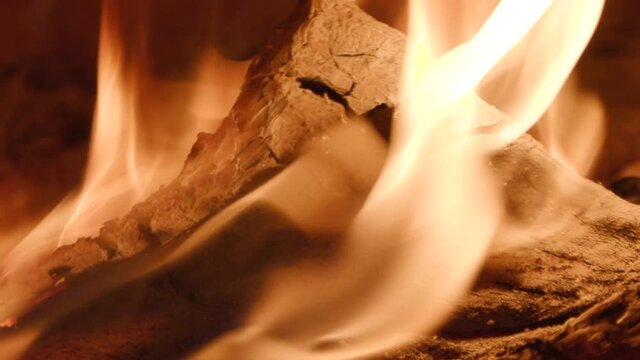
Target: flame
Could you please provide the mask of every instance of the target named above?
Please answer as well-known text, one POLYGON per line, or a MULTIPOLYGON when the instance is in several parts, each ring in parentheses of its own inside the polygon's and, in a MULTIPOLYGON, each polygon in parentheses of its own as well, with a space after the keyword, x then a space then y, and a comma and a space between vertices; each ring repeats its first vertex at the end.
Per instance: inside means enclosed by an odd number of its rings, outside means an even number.
POLYGON ((59 246, 75 242, 78 238, 95 235, 104 222, 123 214, 161 185, 177 175, 198 132, 215 130, 224 114, 228 111, 239 91, 241 81, 247 67, 247 63, 234 63, 223 59, 212 51, 205 52, 196 71, 196 80, 182 83, 173 83, 153 79, 147 72, 151 65, 147 58, 148 6, 140 3, 104 1, 102 11, 99 52, 97 97, 87 166, 82 186, 76 193, 67 197, 13 249, 7 257, 3 271, 5 275, 34 258, 59 246), (204 96, 209 99, 205 108, 202 104, 204 96))
MULTIPOLYGON (((486 77, 478 90, 481 96, 504 112, 512 120, 500 125, 496 138, 499 144, 511 142, 533 126, 545 112, 566 81, 594 32, 604 7, 604 0, 588 0, 550 1, 538 1, 540 7, 544 3, 546 7, 546 12, 535 25, 486 77)), ((510 6, 519 7, 522 3, 515 1, 510 6)), ((518 22, 520 18, 514 17, 509 21, 518 22)), ((499 6, 508 2, 503 0, 499 6)))
POLYGON ((486 155, 489 149, 504 145, 524 133, 545 111, 570 72, 594 30, 604 1, 501 1, 474 35, 461 45, 449 49, 442 22, 435 26, 427 20, 427 14, 439 14, 437 9, 461 2, 409 1, 409 31, 400 107, 386 164, 377 182, 344 238, 346 245, 341 257, 332 265, 300 267, 278 274, 244 327, 223 337, 193 357, 198 358, 224 358, 311 359, 362 358, 408 343, 438 328, 470 285, 491 248, 492 241, 503 221, 500 185, 489 175, 486 155), (487 120, 488 105, 475 94, 482 89, 511 117, 498 116, 487 120), (532 51, 545 61, 532 63, 532 51), (511 75, 515 70, 523 72, 514 83, 511 75), (567 36, 554 36, 554 43, 548 35, 559 31, 567 36), (542 49, 542 38, 549 45, 542 49), (496 79, 501 80, 496 92, 496 79))
POLYGON ((545 115, 536 125, 536 133, 551 155, 567 167, 584 176, 589 175, 603 145, 606 131, 606 122, 603 104, 597 94, 580 89, 576 76, 571 76, 545 115))
MULTIPOLYGON (((340 133, 327 135, 331 145, 319 152, 337 157, 350 176, 339 173, 334 166, 311 156, 291 167, 273 181, 210 220, 219 228, 236 209, 265 197, 312 235, 328 226, 332 231, 347 226, 340 220, 324 223, 313 220, 333 211, 336 205, 327 199, 349 198, 351 189, 373 189, 344 234, 344 249, 334 262, 305 264, 275 273, 268 288, 244 326, 195 354, 196 358, 326 359, 359 358, 406 344, 435 330, 444 322, 479 270, 503 219, 499 186, 487 170, 487 151, 506 144, 529 129, 546 110, 570 72, 594 30, 603 5, 603 0, 544 0, 528 2, 506 0, 481 6, 490 15, 481 23, 476 15, 438 24, 428 19, 442 13, 455 14, 471 2, 410 0, 408 40, 399 112, 385 164, 374 186, 383 152, 372 130, 350 131, 346 140, 340 133), (305 186, 292 187, 292 179, 315 184, 319 193, 307 198, 296 198, 294 188, 302 194, 305 186), (478 93, 509 115, 486 118, 487 113, 500 113, 485 103, 478 93), (313 169, 332 175, 325 181, 318 181, 313 169), (364 162, 368 171, 360 178, 352 176, 364 162), (343 158, 353 151, 362 159, 343 158)), ((104 2, 96 114, 87 174, 80 192, 61 203, 20 245, 11 258, 14 264, 25 262, 26 257, 95 232, 103 221, 121 214, 178 171, 197 126, 215 129, 218 112, 205 101, 219 90, 211 86, 210 63, 217 61, 214 55, 203 61, 194 96, 173 103, 172 111, 155 106, 143 114, 139 103, 147 92, 181 93, 180 86, 159 86, 142 71, 146 60, 133 55, 131 48, 124 45, 117 2, 104 2), (187 107, 190 112, 183 124, 161 115, 187 107), (155 125, 142 121, 152 114, 155 125)), ((203 229, 194 234, 202 239, 210 237, 203 229)), ((145 44, 143 35, 133 43, 145 44)), ((349 207, 343 217, 351 219, 349 207)))

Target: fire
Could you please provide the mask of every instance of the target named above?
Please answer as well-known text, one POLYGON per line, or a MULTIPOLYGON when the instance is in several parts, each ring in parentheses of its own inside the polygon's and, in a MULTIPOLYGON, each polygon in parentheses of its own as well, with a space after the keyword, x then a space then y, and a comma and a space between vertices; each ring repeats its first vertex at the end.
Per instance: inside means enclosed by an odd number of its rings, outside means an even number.
POLYGON ((594 30, 603 6, 603 1, 501 1, 474 35, 454 47, 447 44, 447 26, 466 28, 457 21, 430 26, 426 13, 435 17, 458 2, 426 2, 414 0, 409 2, 409 32, 399 115, 394 127, 387 161, 368 198, 345 236, 346 247, 342 257, 334 264, 279 273, 244 327, 222 338, 196 356, 200 358, 226 358, 233 355, 240 358, 315 359, 362 358, 405 344, 437 329, 455 307, 456 301, 469 287, 492 246, 493 237, 504 222, 499 183, 489 175, 487 154, 490 149, 507 144, 528 130, 548 107, 572 69, 594 30), (488 111, 500 113, 479 98, 476 91, 490 99, 510 117, 485 118, 488 111), (549 33, 562 34, 555 43, 549 33))
POLYGON ((536 133, 551 155, 567 167, 584 176, 589 175, 602 147, 606 130, 606 121, 602 102, 596 94, 580 89, 577 78, 573 75, 567 82, 544 116, 536 125, 536 133))
POLYGON ((210 51, 201 58, 194 82, 174 83, 153 79, 148 72, 151 64, 147 56, 148 9, 146 5, 124 2, 104 1, 103 6, 100 35, 97 98, 87 167, 82 187, 63 201, 15 247, 8 256, 2 270, 5 274, 43 253, 48 253, 56 247, 75 242, 78 238, 95 235, 103 223, 124 213, 178 173, 198 132, 213 131, 231 106, 237 95, 247 64, 231 62, 210 51), (204 106, 202 100, 205 95, 209 100, 204 106))
MULTIPOLYGON (((344 218, 354 218, 343 238, 344 248, 339 258, 327 264, 309 264, 277 272, 245 325, 214 342, 195 357, 208 358, 338 359, 367 357, 405 344, 438 329, 471 284, 491 249, 495 234, 504 223, 500 184, 489 174, 487 153, 521 136, 541 117, 559 91, 593 33, 603 6, 603 0, 547 0, 533 1, 507 0, 482 6, 481 14, 490 14, 482 23, 477 15, 436 22, 432 18, 447 19, 476 1, 409 1, 408 38, 400 105, 384 167, 382 144, 370 128, 330 133, 326 145, 315 152, 336 157, 348 176, 314 156, 312 151, 269 183, 211 220, 217 227, 231 211, 254 201, 268 199, 312 233, 322 226, 346 227, 342 224, 322 224, 313 220, 334 209, 321 195, 325 192, 337 198, 356 188, 359 194, 371 191, 356 215, 345 210, 344 218), (287 200, 292 188, 299 189, 312 183, 318 193, 308 199, 287 200), (308 170, 323 168, 332 177, 314 184, 308 170), (357 179, 355 166, 366 166, 366 176, 357 179), (345 156, 352 151, 356 159, 345 156)), ((95 233, 104 221, 120 215, 178 172, 197 131, 216 129, 216 119, 235 97, 233 85, 240 77, 218 77, 213 69, 224 60, 210 54, 203 60, 195 86, 155 83, 144 70, 148 66, 144 53, 144 20, 138 28, 126 30, 117 2, 104 1, 98 73, 98 94, 89 161, 82 189, 59 205, 11 254, 5 273, 43 252, 95 233), (157 100, 143 112, 145 95, 157 100), (187 108, 177 123, 172 116, 187 108), (131 43, 122 43, 132 33, 131 43), (169 101, 156 101, 164 95, 169 101)), ((241 74, 244 66, 232 73, 241 74)))
MULTIPOLYGON (((510 142, 532 127, 545 112, 560 90, 567 79, 594 32, 604 5, 604 0, 581 1, 577 0, 563 1, 548 1, 537 2, 533 7, 544 6, 547 10, 531 30, 522 38, 487 76, 479 86, 478 91, 482 97, 508 115, 511 121, 500 125, 501 130, 497 132, 497 140, 501 144, 510 142)), ((513 8, 521 7, 521 2, 502 1, 499 6, 510 4, 513 8)), ((519 17, 512 17, 510 21, 515 22, 521 21, 519 17)))

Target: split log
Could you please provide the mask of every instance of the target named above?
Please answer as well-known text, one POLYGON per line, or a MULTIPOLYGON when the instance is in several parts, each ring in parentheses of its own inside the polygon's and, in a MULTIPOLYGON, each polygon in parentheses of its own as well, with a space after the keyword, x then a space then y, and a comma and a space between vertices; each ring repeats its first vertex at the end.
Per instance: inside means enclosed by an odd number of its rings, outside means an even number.
MULTIPOLYGON (((140 256, 155 246, 166 246, 180 241, 211 216, 291 161, 299 144, 331 125, 348 121, 350 114, 390 120, 390 110, 396 106, 397 83, 404 46, 403 35, 369 17, 348 1, 337 0, 313 0, 305 4, 264 54, 254 61, 239 100, 216 134, 200 134, 180 176, 123 217, 107 223, 97 238, 80 240, 75 244, 58 250, 26 280, 0 284, 0 304, 3 316, 11 313, 26 300, 35 298, 62 278, 69 280, 101 264, 140 256)), ((505 204, 512 224, 518 224, 529 229, 531 238, 527 246, 506 250, 490 257, 475 287, 464 300, 457 313, 436 339, 427 339, 410 348, 391 354, 389 358, 583 357, 605 356, 624 349, 637 347, 637 297, 635 287, 640 258, 638 208, 618 198, 599 185, 583 179, 564 168, 547 155, 540 145, 526 135, 495 155, 492 166, 504 179, 505 204)), ((498 236, 503 240, 521 233, 506 227, 498 236)))
POLYGON ((354 5, 341 2, 314 1, 310 3, 301 1, 301 5, 262 56, 253 62, 238 100, 215 134, 200 134, 179 176, 122 217, 106 223, 97 238, 84 238, 71 245, 59 248, 37 268, 24 270, 29 276, 17 276, 4 279, 0 283, 0 318, 6 318, 21 310, 22 305, 40 297, 58 282, 101 264, 139 255, 154 246, 181 240, 205 220, 278 171, 291 161, 298 145, 331 125, 347 122, 350 115, 376 114, 396 103, 398 71, 388 71, 398 69, 402 59, 402 35, 355 9, 354 5))

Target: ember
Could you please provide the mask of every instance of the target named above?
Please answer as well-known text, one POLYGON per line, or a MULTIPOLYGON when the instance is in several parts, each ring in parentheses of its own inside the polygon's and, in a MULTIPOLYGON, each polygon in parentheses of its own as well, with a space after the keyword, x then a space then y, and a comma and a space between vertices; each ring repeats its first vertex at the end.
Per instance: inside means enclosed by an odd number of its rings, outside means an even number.
MULTIPOLYGON (((195 39, 212 37, 189 51, 193 57, 161 71, 155 66, 166 58, 151 49, 159 40, 155 28, 184 16, 167 3, 117 1, 102 2, 99 42, 96 103, 85 172, 78 188, 64 199, 16 245, 0 255, 0 347, 4 358, 113 357, 117 358, 314 359, 390 358, 598 358, 637 347, 638 299, 634 278, 640 263, 638 208, 582 176, 591 172, 605 140, 605 102, 582 87, 573 69, 596 29, 605 1, 439 1, 409 0, 388 20, 407 35, 373 18, 349 0, 281 0, 273 7, 242 0, 234 10, 214 0, 184 5, 194 13, 195 39), (251 63, 229 60, 253 55, 251 63), (183 74, 180 83, 166 74, 183 74)), ((373 12, 392 9, 393 5, 361 0, 358 4, 373 12)), ((12 238, 27 232, 15 227, 12 238)))

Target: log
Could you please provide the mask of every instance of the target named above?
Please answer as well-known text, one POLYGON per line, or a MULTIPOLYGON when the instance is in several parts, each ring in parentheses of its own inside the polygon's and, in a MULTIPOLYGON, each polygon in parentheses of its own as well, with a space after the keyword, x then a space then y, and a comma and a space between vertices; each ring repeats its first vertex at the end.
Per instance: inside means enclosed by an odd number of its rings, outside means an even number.
POLYGON ((460 358, 472 359, 635 359, 638 355, 640 329, 638 316, 640 309, 640 302, 638 288, 634 288, 617 293, 597 303, 579 315, 559 324, 548 323, 539 328, 522 331, 509 335, 484 337, 480 336, 469 338, 434 337, 416 344, 411 348, 401 350, 384 358, 389 359, 460 358))
MULTIPOLYGON (((492 165, 503 176, 505 204, 512 221, 528 224, 526 234, 532 236, 528 245, 497 252, 489 257, 474 287, 463 300, 457 312, 444 327, 437 337, 423 340, 411 348, 389 356, 390 359, 419 358, 425 354, 438 358, 529 358, 533 359, 566 358, 579 359, 608 358, 630 349, 638 352, 638 324, 637 274, 640 267, 640 228, 638 222, 640 208, 617 197, 600 185, 581 178, 552 159, 538 142, 525 135, 493 157, 492 165)), ((513 232, 503 229, 499 237, 515 236, 513 232)))
POLYGON ((398 69, 402 59, 402 35, 344 2, 301 1, 301 5, 263 54, 253 62, 238 100, 215 134, 200 133, 178 177, 120 218, 107 222, 96 238, 83 238, 71 245, 61 247, 35 267, 26 268, 21 274, 0 280, 0 318, 6 318, 18 313, 61 281, 101 264, 133 257, 159 245, 181 240, 205 220, 280 170, 291 161, 299 144, 332 125, 347 122, 349 116, 381 113, 396 102, 398 71, 388 71, 388 66, 398 69))
MULTIPOLYGON (((98 272, 107 264, 140 257, 158 247, 170 247, 184 239, 213 215, 290 163, 301 143, 332 125, 347 122, 352 115, 366 116, 378 123, 382 133, 387 133, 392 110, 397 106, 396 94, 404 47, 404 35, 369 17, 350 2, 339 0, 312 0, 305 3, 272 43, 268 50, 254 61, 238 101, 216 134, 200 134, 180 176, 121 218, 106 223, 98 238, 80 239, 76 244, 58 249, 32 272, 28 280, 13 278, 0 282, 0 315, 7 316, 23 309, 24 304, 48 291, 63 279, 68 282, 92 272, 98 272)), ((498 235, 497 244, 504 244, 527 237, 526 246, 496 248, 475 285, 451 320, 436 338, 429 338, 385 356, 396 359, 445 358, 543 358, 556 357, 593 358, 606 356, 637 347, 637 276, 640 248, 637 243, 640 233, 637 217, 639 208, 618 198, 601 186, 579 177, 552 159, 537 142, 528 136, 524 136, 493 156, 492 166, 504 182, 505 206, 510 220, 498 235)), ((487 114, 499 115, 488 106, 487 114)))

